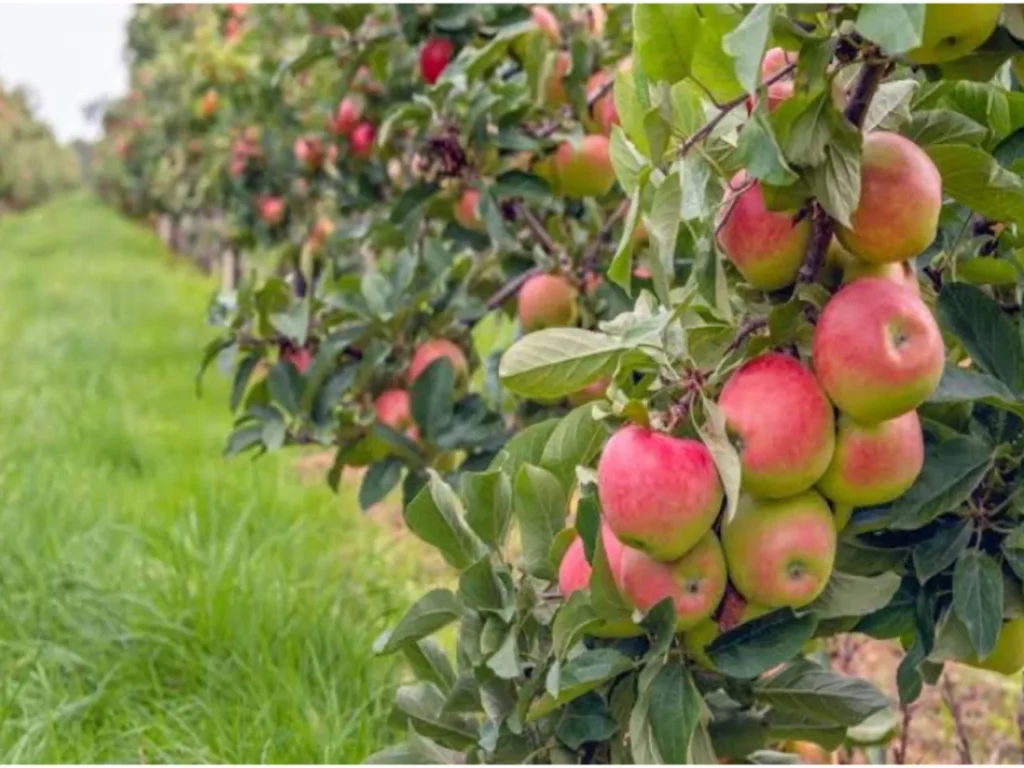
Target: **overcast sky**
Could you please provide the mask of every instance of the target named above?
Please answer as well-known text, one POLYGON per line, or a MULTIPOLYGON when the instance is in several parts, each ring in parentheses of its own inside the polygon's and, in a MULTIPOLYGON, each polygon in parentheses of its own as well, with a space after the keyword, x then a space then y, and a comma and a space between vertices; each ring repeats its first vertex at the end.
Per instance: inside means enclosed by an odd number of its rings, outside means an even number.
POLYGON ((121 95, 127 89, 127 71, 123 62, 124 28, 131 11, 130 4, 48 4, 24 2, 11 5, 0 4, 0 80, 9 85, 25 84, 36 93, 40 115, 53 126, 62 141, 78 137, 92 138, 98 133, 98 126, 88 124, 83 114, 83 106, 98 99, 121 95))

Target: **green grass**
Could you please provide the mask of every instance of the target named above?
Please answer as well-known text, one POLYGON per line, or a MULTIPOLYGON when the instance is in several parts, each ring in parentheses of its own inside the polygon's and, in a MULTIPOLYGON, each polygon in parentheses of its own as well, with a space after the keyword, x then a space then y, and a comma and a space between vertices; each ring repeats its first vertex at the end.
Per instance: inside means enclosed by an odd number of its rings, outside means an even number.
POLYGON ((213 335, 203 320, 212 284, 186 264, 171 260, 152 234, 81 195, 0 222, 0 759, 4 762, 356 762, 390 740, 384 723, 395 683, 395 668, 371 655, 371 642, 409 601, 411 567, 381 529, 362 519, 352 495, 300 482, 287 452, 259 460, 221 458, 229 423, 224 378, 214 370, 201 400, 196 398, 192 379, 203 344, 213 335))

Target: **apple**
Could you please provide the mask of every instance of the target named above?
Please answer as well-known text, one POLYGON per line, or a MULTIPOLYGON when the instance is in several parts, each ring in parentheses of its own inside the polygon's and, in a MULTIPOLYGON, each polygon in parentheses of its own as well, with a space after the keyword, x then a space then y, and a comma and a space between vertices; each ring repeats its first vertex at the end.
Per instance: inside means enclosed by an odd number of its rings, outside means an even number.
POLYGON ((930 4, 925 7, 925 21, 920 45, 906 54, 910 61, 917 64, 936 64, 960 58, 979 47, 994 32, 1004 4, 964 3, 944 4, 930 4))
POLYGON ((879 264, 865 263, 852 256, 843 269, 843 283, 849 283, 865 277, 874 277, 886 279, 909 288, 916 295, 920 295, 920 287, 913 264, 908 261, 879 264))
POLYGON ((833 502, 854 507, 881 504, 895 500, 909 489, 922 469, 924 460, 924 444, 920 422, 916 411, 912 410, 896 418, 870 425, 859 424, 845 415, 840 417, 835 452, 831 463, 818 484, 819 491, 833 502))
POLYGON ((469 369, 465 355, 460 347, 448 339, 433 339, 419 345, 416 349, 410 362, 407 374, 407 382, 411 386, 427 367, 436 360, 443 357, 447 358, 455 369, 456 381, 464 380, 468 377, 469 369))
POLYGON ((878 131, 864 136, 861 172, 861 188, 858 206, 851 217, 851 227, 837 226, 836 234, 843 246, 863 261, 873 263, 901 262, 915 257, 927 249, 935 237, 942 200, 942 183, 939 171, 926 153, 910 140, 894 133, 878 131))
POLYGON ((309 349, 301 346, 300 348, 286 351, 283 356, 285 360, 291 363, 300 374, 304 374, 309 368, 312 363, 312 354, 309 349))
POLYGON ((821 478, 833 457, 835 428, 832 406, 812 373, 796 359, 781 353, 768 353, 752 359, 739 368, 726 383, 719 398, 719 405, 725 418, 727 431, 736 442, 742 466, 742 488, 748 493, 769 498, 787 497, 809 489, 821 478))
MULTIPOLYGON (((605 135, 610 135, 612 128, 616 125, 621 124, 614 98, 613 89, 608 89, 602 96, 594 101, 590 109, 591 117, 590 124, 596 132, 605 135)), ((589 98, 606 87, 613 77, 612 73, 605 71, 594 73, 587 81, 586 90, 589 98)))
POLYGON ((352 132, 350 137, 351 151, 356 157, 367 158, 372 154, 376 133, 376 128, 371 122, 364 121, 356 125, 352 132))
POLYGON ((725 592, 727 577, 724 557, 721 545, 713 532, 709 530, 697 543, 680 558, 672 562, 661 562, 638 550, 627 547, 623 551, 619 575, 622 594, 633 607, 645 613, 665 598, 673 599, 677 620, 676 627, 679 632, 690 629, 710 617, 720 603, 725 592))
POLYGON ((525 333, 547 328, 569 326, 575 324, 578 314, 577 303, 578 293, 575 287, 564 277, 558 275, 543 274, 530 277, 518 291, 518 316, 525 333))
POLYGON ((983 659, 972 658, 961 660, 961 663, 980 669, 999 673, 1005 676, 1012 676, 1024 669, 1024 618, 1016 618, 1004 623, 999 633, 995 647, 991 653, 983 659))
POLYGON ((861 423, 868 424, 894 418, 914 409, 926 400, 938 385, 944 367, 944 349, 940 331, 928 308, 912 290, 882 278, 862 278, 841 288, 823 309, 815 329, 812 342, 813 369, 826 394, 839 409, 861 423))
POLYGON ((281 223, 284 218, 286 206, 284 199, 279 197, 267 197, 258 201, 259 215, 262 220, 267 224, 273 226, 281 223))
POLYGON ((414 441, 419 441, 419 432, 412 417, 411 408, 411 401, 408 391, 401 389, 389 389, 380 393, 374 401, 374 405, 378 422, 398 432, 404 432, 408 438, 414 441))
POLYGON ((327 239, 335 231, 335 224, 331 219, 324 217, 319 217, 315 222, 305 243, 313 250, 317 251, 321 248, 327 239))
POLYGON ((607 390, 611 383, 611 377, 602 377, 602 378, 570 394, 568 397, 570 404, 576 407, 605 397, 607 390))
POLYGON ((548 8, 538 5, 530 6, 530 13, 533 30, 521 35, 512 41, 510 48, 514 57, 521 63, 525 61, 531 41, 535 36, 540 35, 547 39, 549 44, 556 46, 560 43, 561 31, 558 19, 548 8))
POLYGON ((748 184, 745 171, 739 171, 729 183, 729 189, 718 216, 718 243, 724 253, 748 283, 761 290, 777 290, 793 284, 804 258, 811 231, 809 217, 804 217, 798 221, 796 211, 783 212, 769 211, 764 203, 759 180, 748 184))
MULTIPOLYGON (((560 593, 565 600, 574 592, 583 589, 588 589, 592 573, 592 567, 587 560, 582 539, 577 535, 564 554, 559 569, 558 577, 560 593)), ((613 580, 619 585, 622 556, 625 548, 606 524, 602 522, 601 529, 601 538, 613 580)), ((587 634, 597 637, 610 638, 630 637, 642 634, 643 630, 629 619, 603 622, 587 630, 587 634)))
POLYGON ((678 559, 697 543, 710 529, 721 509, 724 493, 712 456, 704 444, 695 440, 677 438, 632 424, 621 428, 607 441, 598 464, 599 497, 606 521, 622 543, 643 551, 658 560, 669 561, 678 559))
POLYGON ((741 495, 735 517, 721 526, 722 543, 732 583, 746 600, 769 608, 802 607, 812 602, 824 589, 833 568, 836 550, 836 531, 832 513, 825 499, 812 490, 784 499, 764 499, 745 494, 741 495))
POLYGON ((421 77, 427 84, 432 85, 438 80, 453 56, 454 48, 451 42, 446 38, 436 37, 428 40, 421 49, 419 59, 421 77))
POLYGON ((346 97, 341 100, 338 106, 333 120, 331 124, 331 130, 337 135, 342 136, 346 136, 350 135, 358 123, 362 113, 362 108, 359 101, 353 98, 346 97))
POLYGON ((544 94, 544 103, 548 108, 555 109, 567 103, 568 97, 565 88, 565 79, 571 68, 571 56, 566 52, 559 52, 556 56, 546 86, 544 94))
POLYGON ((319 138, 313 137, 300 137, 294 142, 293 151, 296 161, 309 170, 315 170, 322 165, 324 158, 324 148, 319 138))
POLYGON ((768 50, 763 57, 761 67, 762 80, 767 80, 787 66, 796 62, 798 57, 798 53, 787 51, 780 47, 775 47, 768 50))
POLYGON ((199 115, 204 119, 209 119, 216 113, 219 102, 218 92, 214 89, 210 89, 205 92, 200 101, 199 108, 199 115))
POLYGON ((453 205, 453 217, 457 223, 466 229, 477 231, 485 231, 485 227, 478 212, 478 206, 480 195, 478 189, 467 188, 453 205))
POLYGON ((556 181, 556 185, 565 196, 576 198, 605 195, 610 191, 615 182, 616 176, 610 160, 609 141, 606 136, 593 134, 584 136, 577 141, 567 141, 560 145, 552 159, 552 169, 556 181))

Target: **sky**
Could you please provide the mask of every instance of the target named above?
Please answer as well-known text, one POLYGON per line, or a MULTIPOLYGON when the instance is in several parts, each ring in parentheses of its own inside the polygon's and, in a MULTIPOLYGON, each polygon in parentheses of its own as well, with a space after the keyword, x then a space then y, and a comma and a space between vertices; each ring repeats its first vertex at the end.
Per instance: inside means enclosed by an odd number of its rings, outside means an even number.
POLYGON ((38 112, 53 128, 61 140, 96 137, 100 126, 88 123, 83 113, 83 106, 99 99, 123 94, 127 88, 127 69, 123 60, 125 25, 132 8, 126 3, 55 4, 20 2, 12 5, 0 4, 0 80, 9 85, 28 85, 35 94, 38 112))

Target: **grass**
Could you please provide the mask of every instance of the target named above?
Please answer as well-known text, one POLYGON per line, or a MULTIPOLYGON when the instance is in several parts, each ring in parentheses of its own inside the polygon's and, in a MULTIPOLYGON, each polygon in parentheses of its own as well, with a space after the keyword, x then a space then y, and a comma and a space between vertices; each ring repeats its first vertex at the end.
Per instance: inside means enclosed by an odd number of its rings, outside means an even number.
POLYGON ((390 741, 385 722, 395 682, 395 668, 371 655, 371 643, 409 601, 412 567, 397 544, 360 515, 353 496, 299 481, 289 454, 225 461, 220 454, 229 424, 224 377, 208 375, 203 399, 196 399, 192 379, 202 346, 212 335, 202 320, 212 285, 187 265, 170 259, 153 235, 88 198, 76 195, 0 222, 0 621, 0 761, 37 763, 148 762, 353 762, 390 741))

